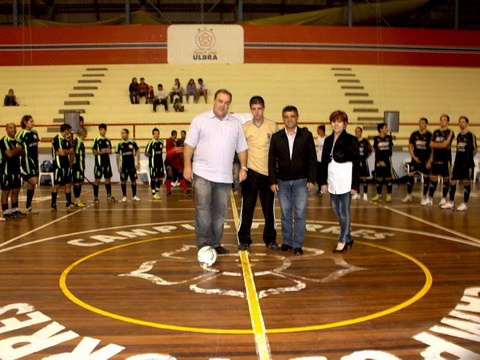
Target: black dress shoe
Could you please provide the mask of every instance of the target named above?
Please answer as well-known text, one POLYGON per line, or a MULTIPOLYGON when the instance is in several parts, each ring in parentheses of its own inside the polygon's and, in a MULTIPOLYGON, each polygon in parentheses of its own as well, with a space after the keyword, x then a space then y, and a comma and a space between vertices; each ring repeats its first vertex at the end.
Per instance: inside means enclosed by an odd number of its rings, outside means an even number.
POLYGON ((298 256, 299 255, 303 255, 303 251, 302 248, 294 248, 293 253, 294 251, 294 255, 298 256))
POLYGON ((241 251, 243 251, 248 250, 249 246, 249 244, 247 243, 240 243, 238 246, 238 250, 241 251))
POLYGON ((289 251, 290 250, 294 248, 291 246, 286 244, 282 244, 280 250, 283 252, 289 251))
POLYGON ((219 247, 215 247, 215 249, 218 255, 219 254, 228 254, 229 252, 230 251, 225 248, 221 246, 217 246, 219 247))
POLYGON ((273 242, 266 244, 267 247, 272 250, 279 251, 280 249, 280 248, 277 243, 273 242))

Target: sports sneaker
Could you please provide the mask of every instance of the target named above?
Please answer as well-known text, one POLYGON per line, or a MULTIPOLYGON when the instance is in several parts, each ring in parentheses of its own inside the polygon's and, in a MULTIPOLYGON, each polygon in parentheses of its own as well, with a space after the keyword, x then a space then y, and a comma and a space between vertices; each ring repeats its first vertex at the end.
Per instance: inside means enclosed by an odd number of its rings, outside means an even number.
POLYGON ((27 214, 20 211, 20 210, 16 210, 12 212, 12 216, 16 218, 25 217, 27 216, 27 214))
POLYGON ((55 205, 51 205, 51 212, 57 212, 57 206, 55 205))
POLYGON ((423 196, 421 201, 420 204, 421 206, 425 206, 426 204, 426 200, 427 202, 428 198, 429 197, 423 196))
POLYGON ((444 205, 441 206, 442 209, 454 209, 455 207, 454 203, 451 201, 446 202, 444 205))
POLYGON ((0 217, 0 222, 4 222, 7 220, 3 217, 0 217))
POLYGON ((363 195, 363 199, 364 201, 368 201, 368 196, 365 192, 363 195))
POLYGON ((28 215, 29 214, 39 214, 39 211, 34 209, 31 207, 30 207, 26 209, 28 215))
POLYGON ((75 207, 74 203, 67 203, 66 206, 66 208, 72 210, 70 209, 75 209, 75 207))
POLYGON ((100 200, 98 198, 94 198, 94 204, 100 204, 100 200))
POLYGON ((447 203, 446 198, 442 198, 439 204, 439 207, 441 207, 445 205, 447 203))
POLYGON ((161 196, 159 192, 156 193, 152 196, 154 200, 161 200, 161 196))
POLYGON ((406 195, 402 200, 403 203, 411 202, 412 200, 412 195, 408 194, 410 195, 406 195))
POLYGON ((381 201, 381 196, 377 194, 370 200, 375 202, 377 201, 381 201))
POLYGON ((432 198, 428 197, 425 200, 424 204, 421 205, 425 206, 433 206, 433 203, 432 198))
POLYGON ((113 203, 117 202, 115 198, 111 196, 107 197, 107 202, 109 203, 113 203))
POLYGON ((465 211, 469 208, 468 207, 467 203, 463 203, 465 202, 462 203, 458 206, 456 210, 459 211, 465 211))
MULTIPOLYGON (((123 197, 122 197, 121 201, 122 203, 126 203, 127 201, 127 197, 125 196, 123 197)), ((110 199, 109 202, 111 202, 110 199)))
POLYGON ((140 202, 142 200, 137 196, 135 196, 131 199, 136 202, 140 202))
POLYGON ((81 201, 77 201, 79 202, 75 202, 74 205, 74 206, 79 208, 83 208, 87 205, 81 201))
POLYGON ((359 193, 355 193, 357 194, 352 195, 352 200, 357 200, 361 199, 361 197, 359 193))
POLYGON ((386 201, 388 203, 392 202, 392 196, 391 195, 387 195, 386 198, 385 202, 386 201))
POLYGON ((12 213, 8 212, 10 213, 3 213, 3 218, 6 220, 8 220, 12 218, 12 216, 13 218, 12 213))

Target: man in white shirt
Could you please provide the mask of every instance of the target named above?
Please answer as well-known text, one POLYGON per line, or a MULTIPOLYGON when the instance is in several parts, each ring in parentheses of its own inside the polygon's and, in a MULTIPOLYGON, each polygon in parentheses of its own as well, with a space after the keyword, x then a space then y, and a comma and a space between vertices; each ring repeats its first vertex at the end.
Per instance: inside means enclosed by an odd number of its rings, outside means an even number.
POLYGON ((156 112, 156 109, 158 105, 163 104, 165 109, 165 112, 168 112, 168 103, 167 99, 168 93, 163 89, 163 85, 162 84, 158 84, 158 90, 156 98, 153 103, 153 111, 156 112))
POLYGON ((205 246, 211 246, 215 248, 218 254, 226 254, 230 252, 221 245, 225 220, 227 213, 228 198, 233 181, 233 161, 235 153, 237 153, 241 168, 239 175, 240 182, 247 178, 247 152, 248 146, 240 122, 228 112, 232 97, 228 90, 221 89, 215 92, 213 110, 199 115, 193 119, 185 140, 184 153, 184 178, 189 181, 193 181, 195 193, 195 220, 196 244, 199 249, 205 246), (195 157, 192 165, 193 151, 195 150, 195 157))

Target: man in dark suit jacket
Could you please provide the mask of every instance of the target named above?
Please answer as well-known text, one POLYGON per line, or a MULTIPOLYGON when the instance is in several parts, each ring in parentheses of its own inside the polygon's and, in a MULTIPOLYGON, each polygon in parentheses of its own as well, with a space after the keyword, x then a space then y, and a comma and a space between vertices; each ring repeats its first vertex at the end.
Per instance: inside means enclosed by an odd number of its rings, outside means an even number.
POLYGON ((312 133, 305 128, 297 127, 298 111, 295 106, 286 106, 282 112, 282 116, 285 128, 273 134, 270 145, 268 167, 270 185, 273 192, 278 193, 282 217, 282 227, 283 243, 280 251, 288 251, 293 249, 295 255, 302 255, 304 236, 306 229, 306 209, 308 198, 308 191, 313 188, 316 174, 316 150, 312 133))

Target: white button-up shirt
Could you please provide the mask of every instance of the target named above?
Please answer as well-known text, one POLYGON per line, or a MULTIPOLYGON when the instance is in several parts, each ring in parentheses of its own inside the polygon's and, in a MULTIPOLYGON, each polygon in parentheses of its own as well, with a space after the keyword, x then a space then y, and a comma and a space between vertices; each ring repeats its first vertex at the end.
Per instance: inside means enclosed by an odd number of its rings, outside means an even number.
POLYGON ((193 119, 186 137, 185 143, 195 149, 193 157, 193 173, 210 181, 221 183, 233 183, 233 162, 235 153, 241 152, 247 150, 248 146, 243 131, 242 126, 238 120, 229 113, 221 120, 214 115, 213 110, 199 115, 193 119))

